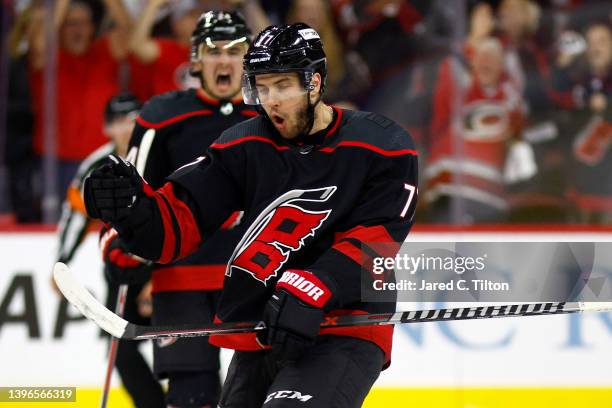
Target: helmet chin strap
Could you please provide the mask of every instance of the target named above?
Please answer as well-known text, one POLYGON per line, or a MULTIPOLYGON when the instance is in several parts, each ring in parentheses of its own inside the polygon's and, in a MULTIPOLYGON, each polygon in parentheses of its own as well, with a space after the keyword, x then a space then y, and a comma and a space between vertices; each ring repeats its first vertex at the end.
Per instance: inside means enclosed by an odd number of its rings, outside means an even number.
POLYGON ((307 101, 307 105, 308 125, 306 130, 303 135, 299 135, 302 136, 308 136, 310 133, 314 125, 315 115, 315 108, 317 105, 321 100, 321 96, 320 93, 317 99, 314 103, 315 104, 311 103, 310 98, 310 94, 311 90, 309 89, 306 95, 307 101))

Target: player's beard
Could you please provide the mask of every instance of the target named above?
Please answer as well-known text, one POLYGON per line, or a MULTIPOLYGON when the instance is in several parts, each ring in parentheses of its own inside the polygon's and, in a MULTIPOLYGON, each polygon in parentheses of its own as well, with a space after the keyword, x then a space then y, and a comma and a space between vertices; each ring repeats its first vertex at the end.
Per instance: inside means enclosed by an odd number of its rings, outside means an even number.
POLYGON ((294 114, 295 121, 295 125, 290 127, 286 127, 285 134, 277 128, 277 130, 284 138, 289 140, 304 136, 308 134, 312 128, 314 109, 309 103, 308 95, 307 93, 307 98, 298 106, 294 114))
POLYGON ((313 113, 309 103, 309 96, 307 93, 307 98, 304 104, 301 105, 296 113, 296 133, 294 137, 298 137, 305 136, 309 133, 312 127, 312 123, 311 116, 313 113))

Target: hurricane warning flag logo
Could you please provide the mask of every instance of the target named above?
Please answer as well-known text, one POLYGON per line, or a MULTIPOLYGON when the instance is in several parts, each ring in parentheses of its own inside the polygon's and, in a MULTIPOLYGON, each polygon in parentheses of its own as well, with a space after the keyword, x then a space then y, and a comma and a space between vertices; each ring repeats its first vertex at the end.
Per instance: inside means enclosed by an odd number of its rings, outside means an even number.
POLYGON ((238 269, 248 273, 259 281, 265 284, 268 279, 277 276, 282 267, 287 261, 292 252, 298 251, 304 246, 307 239, 314 236, 316 232, 328 218, 333 210, 311 211, 302 207, 303 203, 310 202, 326 202, 337 189, 336 185, 324 188, 308 190, 292 190, 282 195, 276 199, 262 211, 251 225, 237 246, 228 264, 226 275, 230 277, 233 269, 238 269))

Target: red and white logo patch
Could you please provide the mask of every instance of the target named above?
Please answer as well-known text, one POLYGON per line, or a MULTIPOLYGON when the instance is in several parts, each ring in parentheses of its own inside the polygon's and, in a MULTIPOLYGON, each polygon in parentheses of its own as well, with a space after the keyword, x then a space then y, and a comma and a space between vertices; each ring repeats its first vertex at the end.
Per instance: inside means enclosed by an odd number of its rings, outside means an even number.
POLYGON ((300 250, 305 244, 306 238, 314 236, 316 232, 330 215, 333 210, 309 211, 298 205, 302 202, 326 202, 338 187, 332 186, 319 189, 307 190, 293 190, 286 193, 276 199, 256 218, 240 241, 229 261, 226 275, 231 276, 233 267, 242 270, 250 274, 256 279, 265 284, 269 278, 277 276, 282 267, 288 260, 291 253, 300 250))

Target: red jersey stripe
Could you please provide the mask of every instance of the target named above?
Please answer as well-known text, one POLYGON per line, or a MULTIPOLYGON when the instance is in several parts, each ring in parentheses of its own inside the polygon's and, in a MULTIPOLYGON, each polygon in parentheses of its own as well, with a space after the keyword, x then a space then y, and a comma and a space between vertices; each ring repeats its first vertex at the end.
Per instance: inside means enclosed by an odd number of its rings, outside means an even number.
POLYGON ((332 246, 332 248, 340 252, 354 261, 361 266, 363 260, 361 250, 349 241, 343 241, 337 243, 332 246))
POLYGON ((214 111, 207 109, 202 110, 194 111, 179 115, 161 122, 157 123, 148 122, 140 116, 137 116, 136 121, 141 125, 148 128, 159 129, 169 125, 186 119, 195 116, 212 115, 214 111))
POLYGON ((158 260, 159 263, 167 263, 171 261, 173 257, 176 240, 176 238, 169 209, 161 196, 157 194, 152 189, 146 182, 144 185, 144 191, 147 196, 154 198, 160 211, 164 230, 164 237, 161 254, 158 260))
POLYGON ((326 133, 325 137, 328 137, 334 133, 338 128, 341 122, 343 113, 342 110, 334 106, 331 107, 337 112, 337 116, 336 121, 331 129, 326 133))
POLYGON ((231 214, 225 222, 221 225, 220 229, 225 230, 233 228, 236 224, 239 219, 242 215, 242 211, 235 211, 235 212, 231 214))
POLYGON ((321 152, 330 153, 335 151, 338 147, 357 147, 362 148, 373 151, 379 154, 390 157, 406 155, 411 155, 418 156, 417 151, 412 149, 392 150, 385 150, 376 146, 364 142, 352 141, 339 142, 335 147, 325 147, 318 150, 321 152))
POLYGON ((172 183, 168 182, 157 192, 165 197, 169 204, 171 210, 176 218, 180 229, 180 244, 178 258, 185 256, 194 250, 200 243, 202 239, 201 238, 197 224, 193 215, 189 207, 182 201, 175 196, 172 183))
POLYGON ((370 227, 359 225, 347 231, 335 234, 335 241, 339 241, 346 238, 353 238, 358 240, 362 242, 387 242, 391 243, 395 241, 389 234, 384 227, 379 225, 370 227))
POLYGON ((207 96, 201 88, 199 88, 198 90, 197 88, 196 94, 200 99, 206 103, 213 105, 219 105, 219 103, 220 103, 218 99, 214 99, 207 96))
POLYGON ((226 265, 222 264, 217 265, 175 265, 163 268, 155 269, 152 274, 152 290, 154 293, 166 291, 212 290, 222 290, 226 265))
POLYGON ((280 151, 285 150, 289 150, 289 147, 285 146, 279 146, 269 139, 265 137, 261 136, 257 136, 247 136, 225 143, 214 143, 209 147, 213 148, 222 149, 236 145, 244 142, 251 141, 258 141, 270 144, 276 149, 280 151))

